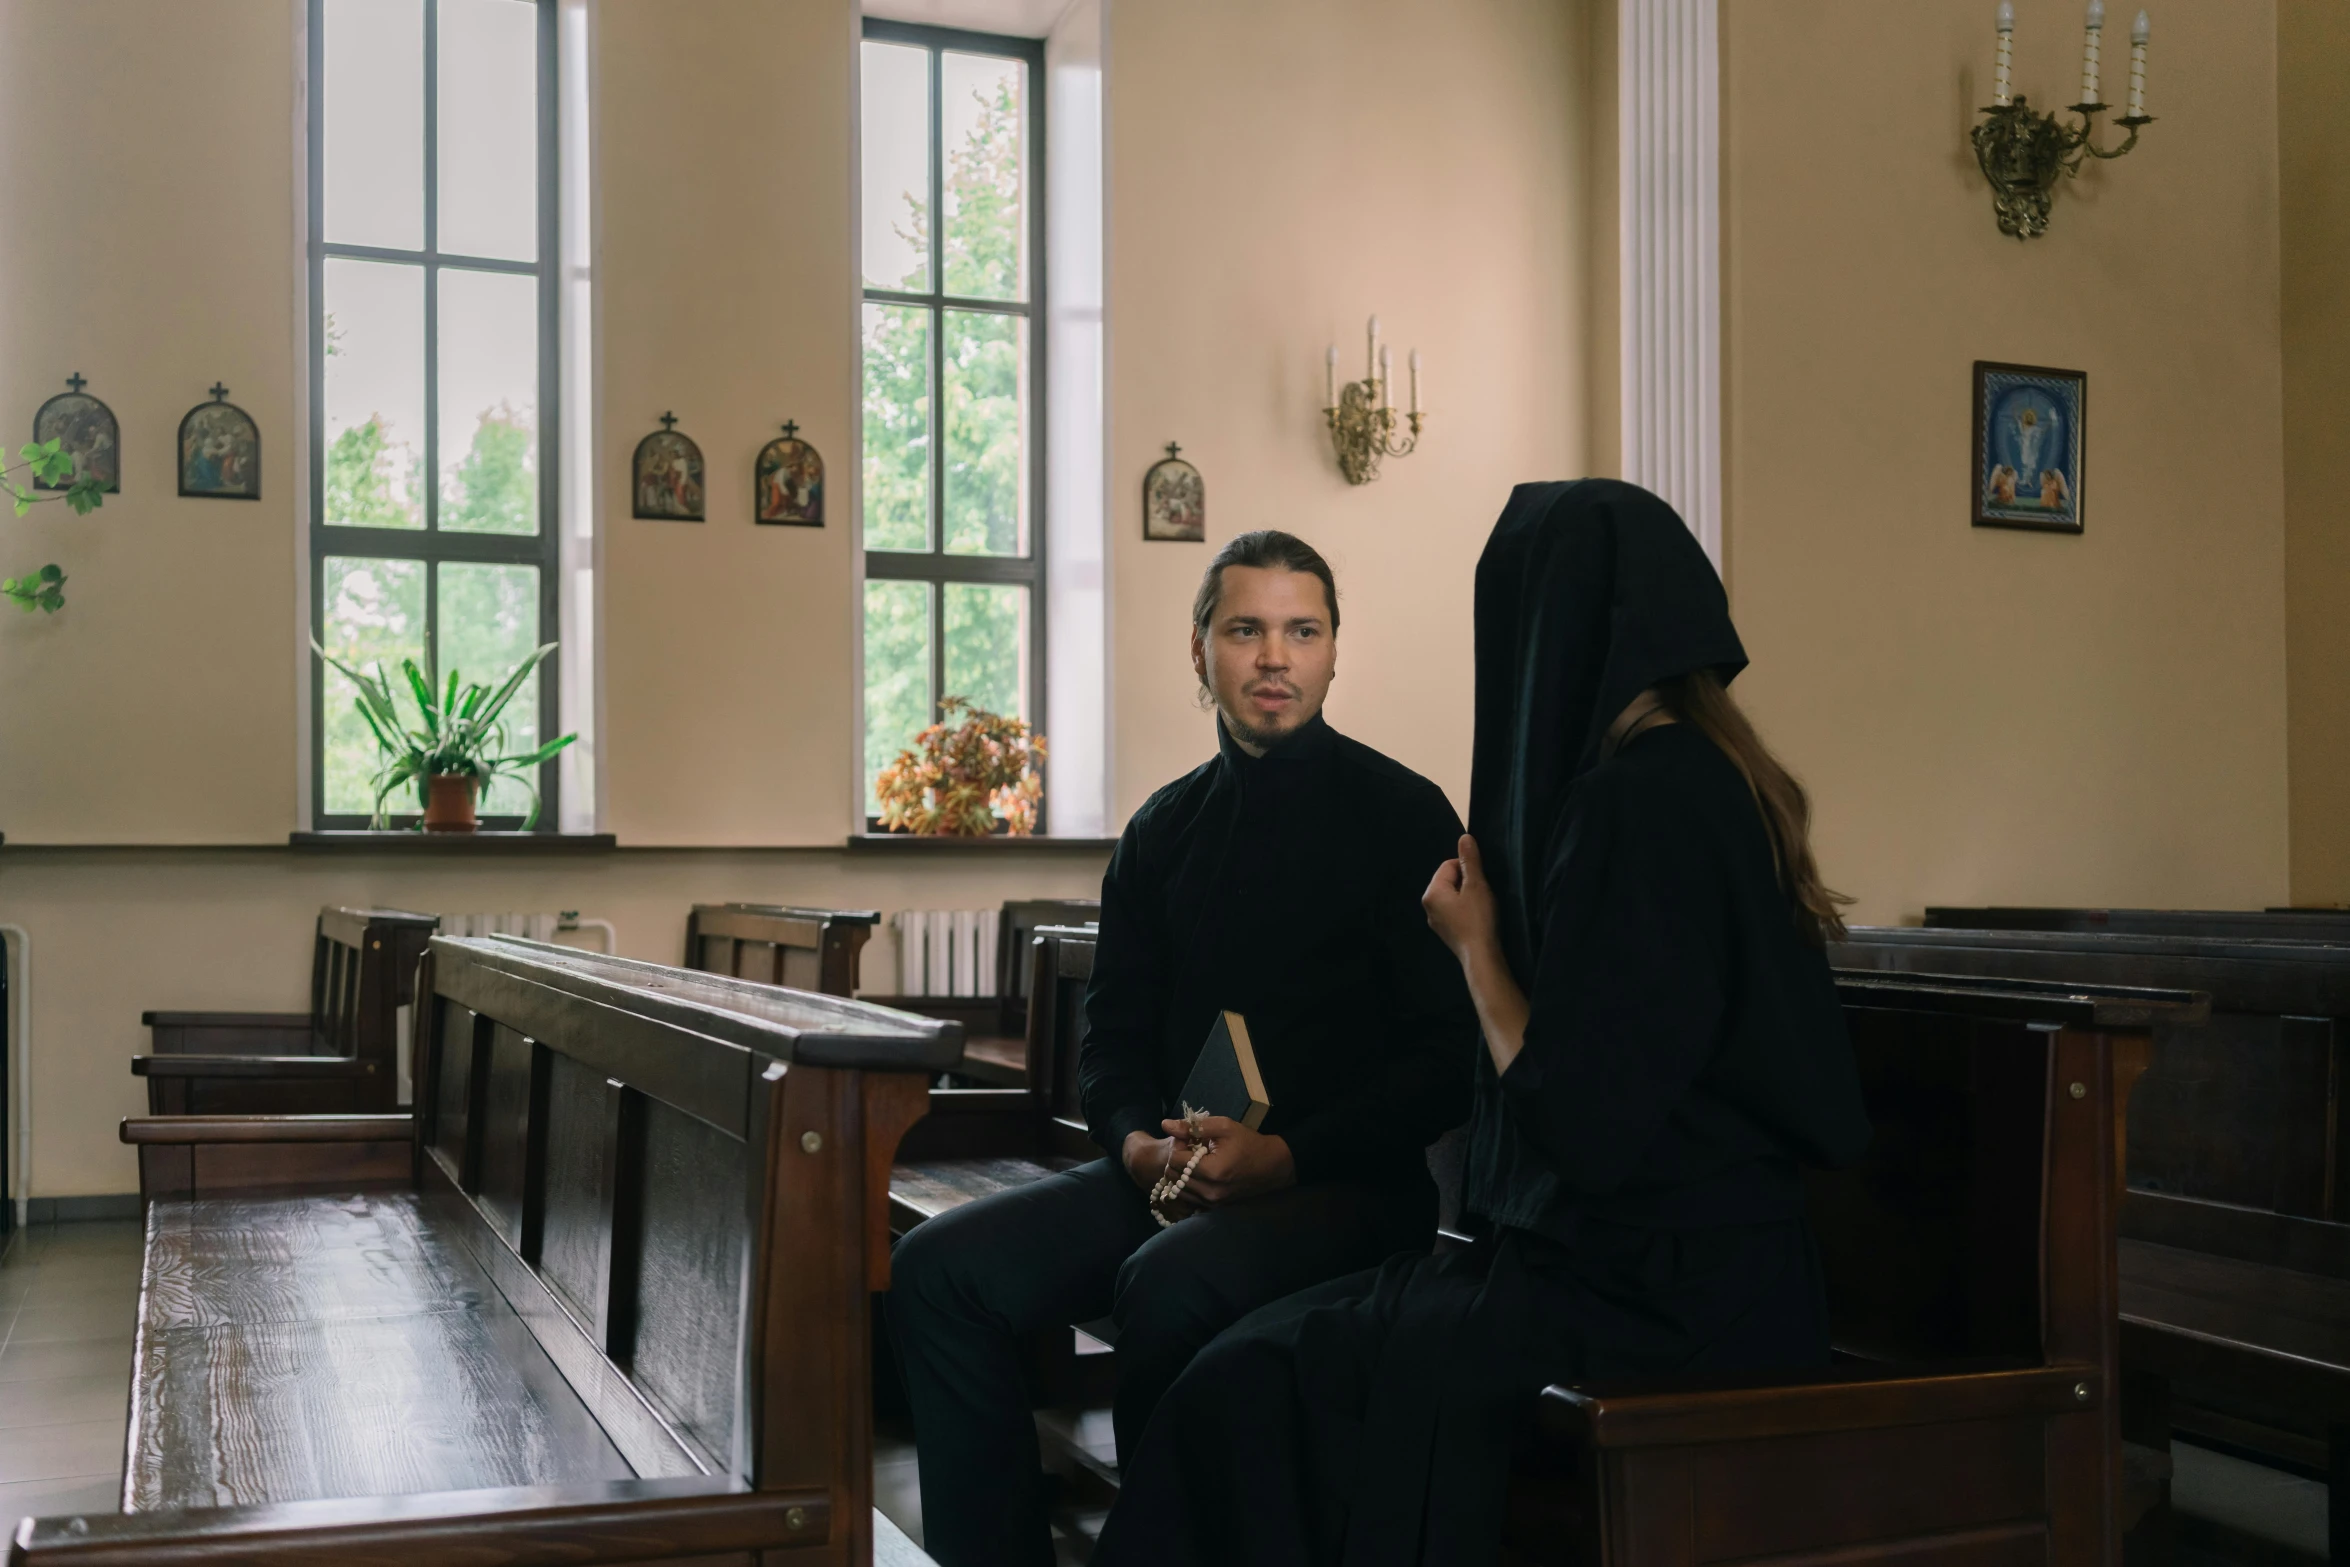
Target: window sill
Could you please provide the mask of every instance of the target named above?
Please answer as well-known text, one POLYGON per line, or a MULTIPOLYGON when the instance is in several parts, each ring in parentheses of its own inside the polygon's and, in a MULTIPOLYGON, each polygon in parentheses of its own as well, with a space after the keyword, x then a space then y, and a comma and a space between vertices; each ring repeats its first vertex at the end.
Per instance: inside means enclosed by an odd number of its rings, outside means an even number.
POLYGON ((884 852, 1017 852, 1024 849, 1043 850, 1070 850, 1105 853, 1117 847, 1115 838, 996 834, 985 836, 935 835, 868 832, 848 836, 847 843, 852 850, 870 850, 884 852))
POLYGON ((317 852, 350 852, 532 854, 594 853, 617 849, 613 833, 565 834, 483 831, 469 834, 352 830, 289 833, 288 844, 294 849, 317 852))

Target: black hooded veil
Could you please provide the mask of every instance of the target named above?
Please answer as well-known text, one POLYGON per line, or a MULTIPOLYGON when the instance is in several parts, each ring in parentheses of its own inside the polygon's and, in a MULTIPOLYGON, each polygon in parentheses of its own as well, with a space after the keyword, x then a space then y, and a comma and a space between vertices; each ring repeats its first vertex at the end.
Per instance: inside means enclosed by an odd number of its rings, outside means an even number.
POLYGON ((1407 1257, 1263 1309, 1214 1341, 1159 1405, 1094 1557, 1104 1567, 1136 1563, 1484 1564, 1497 1558, 1510 1453, 1544 1386, 1585 1377, 1733 1374, 1820 1364, 1827 1358, 1825 1308, 1798 1168, 1856 1158, 1870 1135, 1832 978, 1783 885, 1755 796, 1734 763, 1691 724, 1662 724, 1606 748, 1609 725, 1648 686, 1702 668, 1733 678, 1746 664, 1718 575, 1672 509, 1634 485, 1589 480, 1518 487, 1482 555, 1476 578, 1476 734, 1470 823, 1496 896, 1504 956, 1530 1003, 1524 1048, 1503 1074, 1480 1049, 1467 1198, 1487 1231, 1476 1247, 1407 1257))

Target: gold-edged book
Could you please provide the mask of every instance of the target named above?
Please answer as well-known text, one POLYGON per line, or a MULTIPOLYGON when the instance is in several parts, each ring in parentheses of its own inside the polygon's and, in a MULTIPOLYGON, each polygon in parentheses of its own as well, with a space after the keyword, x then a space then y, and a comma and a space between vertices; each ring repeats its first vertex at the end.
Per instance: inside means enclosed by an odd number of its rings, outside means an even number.
POLYGON ((1270 1102, 1244 1017, 1235 1011, 1220 1011, 1182 1089, 1181 1106, 1238 1121, 1252 1131, 1259 1129, 1270 1109, 1270 1102))

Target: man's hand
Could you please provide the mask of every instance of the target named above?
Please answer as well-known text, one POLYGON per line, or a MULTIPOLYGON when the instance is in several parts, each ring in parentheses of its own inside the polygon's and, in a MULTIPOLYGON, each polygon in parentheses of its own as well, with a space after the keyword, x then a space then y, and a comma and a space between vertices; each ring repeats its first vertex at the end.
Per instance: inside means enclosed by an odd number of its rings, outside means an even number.
MULTIPOLYGON (((1189 1156, 1190 1146, 1180 1137, 1152 1138, 1146 1131, 1129 1132, 1121 1150, 1121 1160, 1131 1180, 1148 1195, 1164 1177, 1177 1171, 1189 1156)), ((1192 1200, 1197 1178, 1179 1199, 1161 1209, 1169 1219, 1180 1219, 1198 1211, 1200 1205, 1192 1200)))
POLYGON ((1459 857, 1439 866, 1423 896, 1423 908, 1433 933, 1465 964, 1474 956, 1498 951, 1496 906, 1492 890, 1484 875, 1479 850, 1474 838, 1465 834, 1458 840, 1459 857))
MULTIPOLYGON (((1284 1138, 1253 1131, 1231 1118, 1210 1115, 1201 1122, 1202 1138, 1215 1148, 1200 1160, 1184 1191, 1185 1199, 1195 1199, 1202 1207, 1212 1207, 1295 1185, 1296 1175, 1292 1153, 1284 1138)), ((1179 1169, 1190 1158, 1187 1124, 1179 1118, 1164 1121, 1179 1169)))

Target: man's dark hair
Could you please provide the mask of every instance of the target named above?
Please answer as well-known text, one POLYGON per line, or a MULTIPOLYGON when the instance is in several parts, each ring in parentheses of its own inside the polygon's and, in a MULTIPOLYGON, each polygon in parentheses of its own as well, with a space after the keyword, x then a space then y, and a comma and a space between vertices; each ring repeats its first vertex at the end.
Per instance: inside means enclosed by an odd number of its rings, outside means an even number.
POLYGON ((1224 569, 1231 566, 1282 569, 1316 576, 1324 586, 1333 636, 1339 625, 1338 595, 1333 571, 1322 555, 1304 540, 1280 530, 1259 530, 1240 534, 1223 546, 1208 564, 1193 603, 1194 628, 1205 633, 1219 603, 1224 569))

